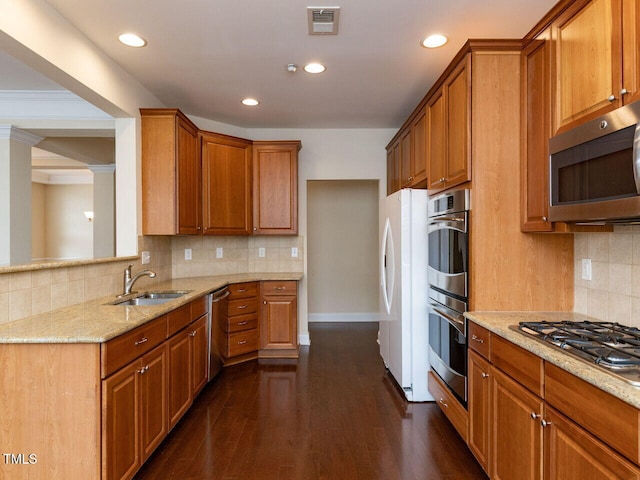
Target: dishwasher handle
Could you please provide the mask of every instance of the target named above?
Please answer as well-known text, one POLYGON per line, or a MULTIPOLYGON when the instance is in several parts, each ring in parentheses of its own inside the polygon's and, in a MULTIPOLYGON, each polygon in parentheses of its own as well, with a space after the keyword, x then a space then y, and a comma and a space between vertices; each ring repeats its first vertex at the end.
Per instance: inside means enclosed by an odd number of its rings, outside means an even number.
POLYGON ((221 301, 229 296, 231 294, 230 293, 225 286, 224 288, 213 292, 212 294, 212 298, 211 303, 216 303, 221 301))

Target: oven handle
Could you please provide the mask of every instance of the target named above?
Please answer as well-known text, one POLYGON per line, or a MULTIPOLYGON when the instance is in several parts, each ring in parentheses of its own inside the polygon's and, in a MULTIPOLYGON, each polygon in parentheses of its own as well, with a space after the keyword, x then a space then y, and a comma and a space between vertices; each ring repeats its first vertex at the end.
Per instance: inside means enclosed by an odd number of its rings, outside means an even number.
POLYGON ((428 226, 428 233, 441 229, 451 229, 456 230, 462 233, 467 233, 466 223, 466 219, 464 215, 462 216, 452 217, 450 216, 433 218, 429 219, 428 226))
POLYGON ((634 135, 633 148, 633 171, 636 188, 636 192, 640 195, 640 122, 636 127, 634 135))
POLYGON ((432 309, 435 313, 439 315, 446 320, 456 328, 462 335, 466 336, 465 329, 465 324, 464 320, 461 320, 446 312, 446 311, 453 312, 454 315, 461 316, 459 313, 442 305, 436 304, 431 302, 430 305, 432 309), (443 311, 442 309, 447 310, 443 311))

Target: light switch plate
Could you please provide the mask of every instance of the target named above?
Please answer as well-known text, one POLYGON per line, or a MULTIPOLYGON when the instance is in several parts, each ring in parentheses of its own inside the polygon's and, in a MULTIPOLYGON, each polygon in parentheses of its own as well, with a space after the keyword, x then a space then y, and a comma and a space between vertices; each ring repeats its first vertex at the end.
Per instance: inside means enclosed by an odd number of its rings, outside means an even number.
POLYGON ((581 276, 583 280, 591 281, 592 279, 592 266, 591 259, 582 259, 582 274, 581 276))
POLYGON ((291 257, 298 257, 298 248, 296 247, 292 247, 291 250, 291 257))
POLYGON ((184 251, 185 260, 192 260, 192 249, 188 248, 187 247, 184 251))
POLYGON ((221 259, 219 258, 223 258, 223 248, 221 247, 217 247, 216 250, 216 258, 221 259))
POLYGON ((148 251, 142 251, 141 254, 141 264, 145 265, 150 263, 150 252, 148 251))
POLYGON ((266 256, 266 249, 263 247, 259 247, 258 252, 259 257, 263 258, 264 257, 266 256))

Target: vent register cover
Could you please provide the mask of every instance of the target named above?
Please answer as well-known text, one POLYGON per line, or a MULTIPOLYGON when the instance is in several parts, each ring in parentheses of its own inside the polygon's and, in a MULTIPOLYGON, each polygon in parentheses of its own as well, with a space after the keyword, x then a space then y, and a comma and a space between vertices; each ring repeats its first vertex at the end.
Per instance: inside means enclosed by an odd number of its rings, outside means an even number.
POLYGON ((340 7, 307 7, 308 25, 309 35, 334 35, 338 33, 338 24, 340 9, 340 7))

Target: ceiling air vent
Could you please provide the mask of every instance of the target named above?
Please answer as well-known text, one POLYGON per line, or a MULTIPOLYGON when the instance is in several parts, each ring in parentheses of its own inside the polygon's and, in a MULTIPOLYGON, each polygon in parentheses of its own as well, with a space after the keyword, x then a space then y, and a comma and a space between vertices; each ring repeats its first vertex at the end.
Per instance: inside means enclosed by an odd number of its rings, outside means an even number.
POLYGON ((307 7, 308 19, 308 27, 310 35, 334 35, 338 33, 338 24, 340 7, 307 7))

